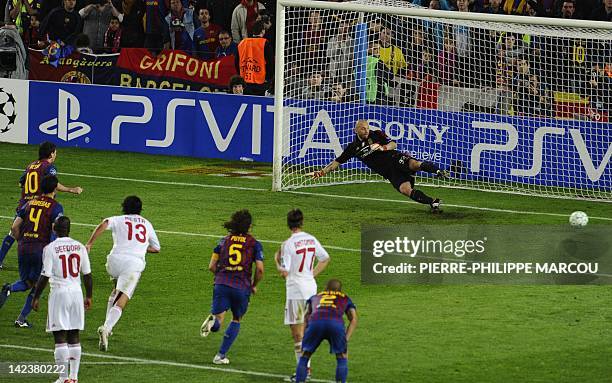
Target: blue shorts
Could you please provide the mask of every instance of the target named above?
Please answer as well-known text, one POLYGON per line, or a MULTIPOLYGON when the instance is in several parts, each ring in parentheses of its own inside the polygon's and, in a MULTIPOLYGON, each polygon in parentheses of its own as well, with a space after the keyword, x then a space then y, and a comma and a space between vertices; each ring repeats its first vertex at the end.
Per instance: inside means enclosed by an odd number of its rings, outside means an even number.
POLYGON ((250 291, 231 287, 226 285, 216 284, 214 286, 211 313, 215 315, 219 314, 231 309, 234 318, 239 319, 247 312, 250 296, 250 291))
POLYGON ((24 281, 30 280, 36 283, 40 276, 42 268, 42 252, 32 253, 18 254, 18 264, 20 279, 24 281))
POLYGON ((330 353, 336 354, 345 353, 347 352, 347 345, 344 325, 336 321, 328 320, 318 320, 313 322, 309 322, 304 334, 302 342, 302 350, 311 354, 315 352, 323 340, 327 340, 330 345, 330 353))

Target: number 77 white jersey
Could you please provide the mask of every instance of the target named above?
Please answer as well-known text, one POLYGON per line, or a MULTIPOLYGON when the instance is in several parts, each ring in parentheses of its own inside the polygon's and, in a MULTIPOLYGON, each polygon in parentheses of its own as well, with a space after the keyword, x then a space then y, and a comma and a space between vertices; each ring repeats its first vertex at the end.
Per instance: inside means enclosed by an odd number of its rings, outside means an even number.
POLYGON ((160 249, 160 244, 155 231, 151 223, 146 219, 139 215, 134 214, 130 215, 115 216, 105 219, 108 223, 108 230, 111 230, 113 238, 113 247, 109 255, 109 261, 114 258, 117 261, 125 261, 131 263, 142 263, 132 271, 140 271, 144 270, 146 253, 149 246, 158 250, 160 249))
POLYGON ((313 236, 305 232, 298 232, 292 234, 290 238, 283 243, 281 249, 281 267, 289 273, 286 279, 287 299, 308 299, 317 293, 317 286, 314 278, 313 271, 315 264, 315 258, 320 262, 329 259, 329 255, 317 239, 313 236))

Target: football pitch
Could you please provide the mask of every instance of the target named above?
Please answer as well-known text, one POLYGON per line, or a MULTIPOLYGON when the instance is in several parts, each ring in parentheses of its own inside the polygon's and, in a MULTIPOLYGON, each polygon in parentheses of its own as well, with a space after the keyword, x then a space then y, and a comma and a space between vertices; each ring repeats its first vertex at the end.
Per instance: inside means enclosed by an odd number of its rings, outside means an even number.
MULTIPOLYGON (((161 253, 147 255, 147 267, 133 297, 113 333, 107 354, 98 350, 97 327, 103 322, 111 284, 104 266, 113 239, 108 231, 98 240, 90 255, 94 281, 94 306, 86 315, 86 329, 80 334, 83 353, 79 382, 280 382, 294 371, 295 361, 289 329, 283 325, 285 286, 274 267, 273 254, 289 235, 286 225, 286 211, 298 207, 306 214, 304 230, 316 236, 330 253, 331 263, 318 280, 320 289, 328 278, 339 278, 357 307, 360 322, 349 346, 349 382, 612 382, 612 286, 382 286, 360 284, 360 227, 365 223, 385 225, 508 224, 566 223, 570 212, 583 209, 591 218, 591 224, 612 224, 612 204, 448 189, 422 188, 445 201, 444 212, 433 216, 428 209, 401 196, 387 182, 301 189, 295 192, 271 193, 271 167, 260 164, 59 148, 57 164, 61 184, 84 187, 83 195, 60 194, 58 198, 73 223, 71 237, 85 243, 94 228, 104 217, 120 214, 122 198, 135 193, 143 199, 143 215, 155 225, 162 247, 161 253), (212 249, 225 233, 222 225, 235 210, 248 208, 254 217, 253 234, 264 246, 266 274, 243 319, 241 331, 229 354, 231 365, 221 368, 210 363, 221 342, 222 332, 201 339, 198 328, 210 309, 213 276, 207 269, 212 249)), ((47 288, 38 313, 31 314, 32 329, 18 329, 13 326, 26 295, 13 294, 0 312, 0 362, 53 362, 53 337, 45 332, 47 288)), ((0 233, 4 236, 10 225, 19 196, 18 180, 23 168, 37 157, 37 147, 1 143, 0 148, 0 233)), ((313 381, 334 381, 335 360, 324 343, 313 357, 313 381)), ((0 284, 18 279, 15 245, 0 272, 0 284)), ((2 374, 0 382, 53 382, 57 376, 18 376, 2 374)))

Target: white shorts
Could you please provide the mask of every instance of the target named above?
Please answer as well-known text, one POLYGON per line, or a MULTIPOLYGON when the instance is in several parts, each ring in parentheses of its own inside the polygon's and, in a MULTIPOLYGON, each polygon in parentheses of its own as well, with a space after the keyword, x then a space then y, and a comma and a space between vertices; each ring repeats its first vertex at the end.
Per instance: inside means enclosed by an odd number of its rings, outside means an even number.
POLYGON ((112 277, 112 280, 116 280, 116 290, 117 290, 125 294, 130 299, 131 299, 136 288, 138 284, 141 274, 140 272, 126 272, 121 274, 116 278, 112 277))
POLYGON ((84 301, 81 289, 52 289, 49 296, 48 307, 48 313, 46 331, 51 332, 65 330, 84 330, 84 301))
POLYGON ((285 315, 284 324, 287 325, 300 324, 304 323, 304 320, 306 312, 306 306, 307 300, 303 299, 287 299, 285 307, 285 315))

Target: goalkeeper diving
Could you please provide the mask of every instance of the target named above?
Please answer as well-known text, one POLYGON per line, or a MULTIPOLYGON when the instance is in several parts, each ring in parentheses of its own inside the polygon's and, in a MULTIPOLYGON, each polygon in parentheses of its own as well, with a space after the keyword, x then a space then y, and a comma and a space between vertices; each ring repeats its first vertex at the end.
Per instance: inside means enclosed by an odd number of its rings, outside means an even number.
POLYGON ((386 179, 402 194, 419 203, 426 204, 431 207, 432 212, 440 212, 441 200, 427 196, 424 192, 414 189, 414 176, 417 171, 422 171, 433 174, 440 178, 446 178, 450 175, 448 171, 440 169, 438 165, 428 161, 419 161, 408 154, 397 151, 397 144, 381 131, 377 130, 370 130, 367 120, 358 120, 355 127, 356 137, 345 149, 341 155, 319 171, 313 172, 313 178, 317 179, 336 169, 342 164, 355 157, 361 161, 372 170, 386 179))

